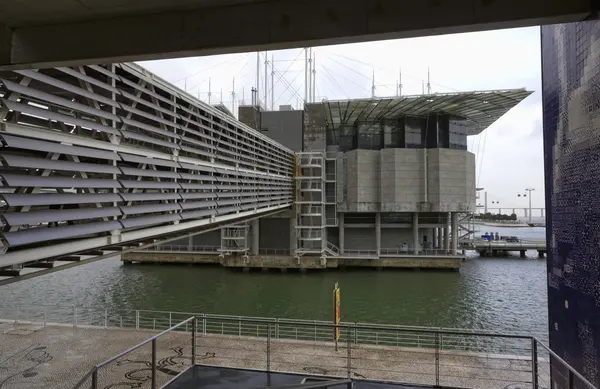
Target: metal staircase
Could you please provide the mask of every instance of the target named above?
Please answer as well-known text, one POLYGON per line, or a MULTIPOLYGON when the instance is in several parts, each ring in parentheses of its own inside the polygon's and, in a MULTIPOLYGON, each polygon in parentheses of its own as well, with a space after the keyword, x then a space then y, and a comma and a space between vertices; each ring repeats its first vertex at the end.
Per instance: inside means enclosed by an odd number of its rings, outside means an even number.
POLYGON ((325 155, 321 152, 302 152, 296 154, 295 190, 296 190, 295 202, 296 206, 296 231, 297 243, 296 256, 299 257, 306 254, 317 254, 324 257, 327 248, 326 239, 325 188, 325 155))
POLYGON ((246 223, 239 223, 237 224, 229 225, 221 229, 221 246, 218 250, 221 254, 222 257, 236 253, 242 255, 247 256, 249 250, 248 239, 248 235, 249 225, 246 223))

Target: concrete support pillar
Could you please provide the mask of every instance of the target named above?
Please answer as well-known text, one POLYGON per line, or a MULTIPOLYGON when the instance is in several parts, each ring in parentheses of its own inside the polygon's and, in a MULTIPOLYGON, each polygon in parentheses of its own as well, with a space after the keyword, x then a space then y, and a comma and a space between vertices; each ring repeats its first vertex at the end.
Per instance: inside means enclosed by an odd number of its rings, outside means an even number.
POLYGON ((188 239, 188 251, 193 251, 193 236, 189 236, 188 239))
POLYGON ((449 228, 447 225, 443 230, 444 230, 444 249, 447 251, 451 250, 450 249, 449 228))
POLYGON ((255 219, 251 221, 251 234, 252 238, 251 243, 251 254, 254 255, 258 255, 259 253, 259 219, 255 219))
POLYGON ((339 246, 340 254, 344 254, 345 246, 345 236, 344 217, 344 213, 342 212, 343 213, 339 213, 338 221, 339 237, 339 246))
POLYGON ((377 211, 376 216, 375 224, 376 234, 376 246, 377 254, 379 257, 381 250, 381 213, 377 211))
POLYGON ((414 212, 413 215, 413 249, 415 254, 418 254, 419 250, 419 236, 418 231, 419 217, 418 212, 414 212))
POLYGON ((456 212, 452 212, 454 213, 451 213, 451 222, 452 244, 452 253, 453 255, 457 255, 458 242, 458 215, 456 212))
POLYGON ((432 247, 433 249, 437 249, 438 247, 438 230, 437 228, 433 228, 432 231, 432 247))
POLYGON ((294 256, 297 249, 297 245, 296 224, 296 219, 297 218, 293 217, 289 219, 290 223, 289 222, 290 228, 290 232, 289 230, 290 236, 290 256, 294 256))

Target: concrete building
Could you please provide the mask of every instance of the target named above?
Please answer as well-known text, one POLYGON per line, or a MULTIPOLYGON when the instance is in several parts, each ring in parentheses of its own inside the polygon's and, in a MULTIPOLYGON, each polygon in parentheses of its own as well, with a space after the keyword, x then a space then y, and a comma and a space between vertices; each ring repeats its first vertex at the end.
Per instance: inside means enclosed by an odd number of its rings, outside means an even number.
POLYGON ((529 95, 530 91, 518 90, 456 93, 307 103, 304 110, 264 111, 258 106, 240 106, 238 119, 296 152, 295 195, 295 209, 292 213, 261 219, 250 227, 250 253, 265 250, 288 250, 293 256, 316 255, 324 257, 355 255, 372 257, 384 255, 456 255, 460 232, 459 218, 476 210, 475 155, 467 150, 467 137, 479 134, 505 113, 529 95))

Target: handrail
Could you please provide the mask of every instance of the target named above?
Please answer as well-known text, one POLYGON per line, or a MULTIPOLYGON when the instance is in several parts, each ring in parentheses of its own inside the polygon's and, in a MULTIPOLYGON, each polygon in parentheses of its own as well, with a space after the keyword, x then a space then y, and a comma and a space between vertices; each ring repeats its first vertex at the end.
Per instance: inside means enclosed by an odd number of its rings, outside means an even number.
POLYGON ((591 388, 595 388, 595 386, 572 367, 545 344, 535 337, 531 337, 535 342, 540 345, 554 358, 563 365, 578 378, 586 385, 591 388))
MULTIPOLYGON (((281 339, 287 339, 287 335, 279 336, 284 331, 289 331, 291 325, 296 328, 296 336, 300 327, 311 328, 308 332, 300 331, 304 334, 311 333, 314 327, 315 341, 330 341, 322 330, 317 333, 317 328, 336 329, 344 329, 341 342, 347 344, 347 366, 348 380, 333 381, 335 378, 326 382, 319 382, 308 384, 280 386, 280 389, 316 389, 351 382, 352 349, 357 342, 370 344, 369 336, 385 340, 386 332, 395 331, 396 342, 398 342, 398 335, 402 335, 400 347, 424 347, 433 350, 438 354, 452 348, 457 339, 466 338, 467 342, 476 341, 475 349, 470 349, 475 355, 494 351, 479 350, 477 337, 487 337, 491 342, 495 338, 530 341, 531 347, 513 346, 518 353, 516 358, 530 362, 533 389, 543 388, 537 382, 548 375, 547 367, 553 368, 554 364, 564 367, 568 372, 569 387, 573 387, 572 382, 576 378, 589 389, 595 389, 591 382, 578 372, 535 336, 476 330, 392 325, 344 322, 337 324, 326 321, 285 319, 201 314, 194 315, 103 362, 97 365, 83 377, 74 389, 78 389, 91 378, 93 384, 98 382, 98 369, 103 367, 150 343, 153 347, 153 369, 155 365, 156 347, 157 339, 170 332, 193 321, 192 332, 192 351, 195 350, 196 336, 206 334, 218 334, 239 336, 264 337, 266 342, 267 371, 270 371, 271 350, 271 342, 281 339), (414 333, 419 333, 414 339, 421 339, 421 346, 411 346, 410 343, 414 333), (537 345, 542 345, 540 349, 547 353, 539 357, 537 345), (214 325, 220 326, 220 331, 214 332, 214 325), (239 323, 239 331, 231 332, 232 328, 237 328, 239 323), (409 344, 402 343, 408 338, 409 344), (235 327, 226 323, 236 323, 235 327), (208 331, 206 326, 211 326, 208 331), (223 333, 224 324, 226 329, 223 333)), ((439 370, 440 360, 436 359, 436 375, 440 374, 439 370)), ((195 361, 195 351, 192 355, 192 365, 195 361)), ((155 371, 153 370, 153 386, 155 382, 155 371)), ((171 316, 171 312, 161 311, 171 316)), ((488 341, 481 339, 482 344, 488 341)), ((302 340, 302 336, 296 339, 302 340)))
POLYGON ((194 320, 196 318, 193 316, 157 334, 134 346, 133 346, 117 355, 95 366, 96 368, 100 368, 106 365, 143 346, 164 335, 185 324, 194 320))
MULTIPOLYGON (((97 374, 99 369, 148 344, 153 343, 153 363, 155 363, 155 341, 164 335, 192 321, 196 320, 195 315, 143 341, 116 355, 94 366, 72 389, 78 389, 91 378, 93 379, 92 388, 96 389, 97 385, 96 385, 98 376, 97 374)), ((192 357, 194 360, 195 350, 192 350, 192 357)), ((191 336, 195 337, 194 332, 191 336)), ((157 368, 153 365, 153 369, 157 368)), ((153 377, 155 373, 153 370, 153 377)))

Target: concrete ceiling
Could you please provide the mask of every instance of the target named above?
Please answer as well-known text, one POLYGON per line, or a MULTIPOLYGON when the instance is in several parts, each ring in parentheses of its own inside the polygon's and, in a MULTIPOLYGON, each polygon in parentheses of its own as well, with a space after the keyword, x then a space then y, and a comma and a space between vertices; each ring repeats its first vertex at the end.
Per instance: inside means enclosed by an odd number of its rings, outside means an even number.
POLYGON ((0 0, 0 70, 34 67, 42 68, 66 65, 130 61, 290 48, 366 41, 570 22, 598 17, 597 2, 586 0, 354 0, 0 0))
POLYGON ((46 24, 52 24, 93 20, 144 14, 149 14, 165 12, 180 11, 205 7, 249 3, 257 0, 1 0, 0 5, 0 23, 12 28, 16 28, 46 24))

